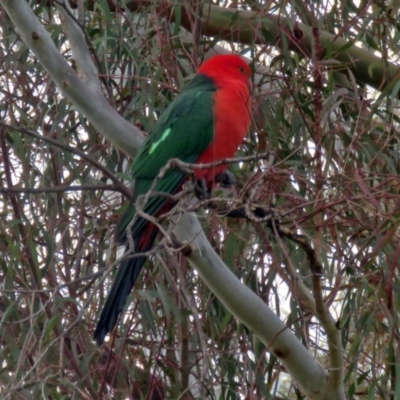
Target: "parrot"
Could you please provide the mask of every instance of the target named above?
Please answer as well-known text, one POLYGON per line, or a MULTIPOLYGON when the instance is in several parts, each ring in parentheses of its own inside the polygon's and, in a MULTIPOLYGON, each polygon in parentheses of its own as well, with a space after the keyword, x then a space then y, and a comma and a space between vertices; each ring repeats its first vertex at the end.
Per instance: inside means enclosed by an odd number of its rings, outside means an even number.
MULTIPOLYGON (((212 57, 204 61, 191 81, 170 104, 161 115, 134 159, 131 171, 133 179, 133 197, 127 210, 117 224, 116 237, 119 243, 126 246, 126 252, 130 250, 130 256, 121 261, 96 327, 94 337, 98 345, 102 344, 107 334, 112 331, 140 272, 146 260, 146 256, 141 254, 151 251, 159 229, 147 219, 136 215, 136 200, 154 187, 153 183, 163 167, 173 158, 192 164, 211 163, 234 156, 247 134, 251 123, 251 68, 240 56, 233 54, 221 54, 212 57), (129 226, 134 245, 133 255, 129 245, 127 231, 129 226)), ((158 193, 177 194, 188 178, 188 174, 178 168, 170 168, 160 180, 156 181, 154 191, 158 193)), ((169 196, 154 195, 148 198, 141 210, 155 218, 168 212, 175 205, 169 196)), ((222 164, 203 169, 194 169, 195 178, 202 186, 210 190, 215 186, 217 177, 224 173, 228 166, 222 164)))

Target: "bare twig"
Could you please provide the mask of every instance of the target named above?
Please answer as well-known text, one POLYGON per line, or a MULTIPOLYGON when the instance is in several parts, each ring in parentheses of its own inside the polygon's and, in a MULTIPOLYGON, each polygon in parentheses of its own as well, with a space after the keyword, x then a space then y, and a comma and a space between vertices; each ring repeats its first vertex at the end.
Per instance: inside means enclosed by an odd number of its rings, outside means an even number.
POLYGON ((0 125, 10 130, 20 132, 45 142, 63 149, 77 155, 91 164, 101 171, 106 176, 114 183, 115 187, 118 187, 118 191, 124 194, 127 198, 131 198, 131 194, 127 188, 123 185, 117 177, 110 172, 108 168, 92 158, 82 151, 76 148, 66 144, 60 142, 50 137, 44 136, 37 133, 29 129, 21 127, 14 126, 4 122, 0 120, 0 125))
POLYGON ((121 185, 111 185, 103 184, 105 185, 97 184, 99 185, 93 184, 95 185, 86 184, 88 185, 76 185, 72 186, 66 185, 62 185, 50 187, 28 188, 19 188, 13 187, 9 188, 1 187, 0 185, 0 193, 27 193, 31 194, 38 193, 53 193, 75 191, 90 191, 105 190, 116 191, 121 193, 130 195, 130 193, 123 190, 121 185))

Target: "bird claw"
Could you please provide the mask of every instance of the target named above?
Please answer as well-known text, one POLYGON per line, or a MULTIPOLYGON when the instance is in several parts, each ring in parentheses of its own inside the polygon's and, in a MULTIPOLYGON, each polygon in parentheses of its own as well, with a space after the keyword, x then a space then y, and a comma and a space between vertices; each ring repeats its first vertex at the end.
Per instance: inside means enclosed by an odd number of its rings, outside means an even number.
POLYGON ((195 196, 201 200, 207 200, 211 198, 211 190, 207 188, 207 186, 206 182, 204 178, 200 178, 202 179, 197 180, 197 184, 195 186, 195 196))
MULTIPOLYGON (((214 179, 222 188, 227 189, 231 188, 237 182, 234 175, 230 170, 226 170, 216 175, 214 179)), ((201 177, 197 182, 195 186, 195 195, 201 200, 207 200, 211 198, 211 188, 208 188, 205 179, 201 177)))
POLYGON ((215 181, 219 183, 222 188, 228 189, 232 188, 233 185, 235 185, 236 181, 235 177, 233 173, 227 169, 219 174, 215 176, 215 181))

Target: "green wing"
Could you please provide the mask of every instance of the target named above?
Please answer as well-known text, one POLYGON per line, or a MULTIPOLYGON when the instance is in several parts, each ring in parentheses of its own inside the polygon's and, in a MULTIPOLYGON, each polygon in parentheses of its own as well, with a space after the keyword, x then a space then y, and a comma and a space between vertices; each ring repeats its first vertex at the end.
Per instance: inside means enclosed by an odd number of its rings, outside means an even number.
MULTIPOLYGON (((117 238, 122 242, 126 239, 125 229, 134 216, 136 211, 134 205, 138 197, 148 192, 155 178, 171 158, 177 158, 188 163, 193 163, 211 144, 214 134, 213 96, 216 90, 216 86, 212 80, 203 75, 197 75, 192 81, 170 105, 161 116, 151 133, 140 150, 132 166, 132 174, 135 180, 134 197, 130 207, 121 219, 117 227, 117 238)), ((157 184, 155 190, 159 192, 174 193, 184 181, 186 174, 178 169, 171 169, 166 174, 157 184)), ((161 196, 151 198, 145 206, 143 211, 154 216, 163 206, 166 202, 166 198, 161 196)), ((146 220, 139 218, 132 229, 137 233, 146 225, 146 220)))

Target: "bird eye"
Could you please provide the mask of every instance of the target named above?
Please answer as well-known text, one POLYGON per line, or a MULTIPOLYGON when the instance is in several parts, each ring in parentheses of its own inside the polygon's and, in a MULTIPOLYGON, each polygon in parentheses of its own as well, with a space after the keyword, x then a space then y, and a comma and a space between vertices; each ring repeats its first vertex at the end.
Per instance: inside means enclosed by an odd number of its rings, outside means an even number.
POLYGON ((240 72, 244 73, 245 71, 244 67, 240 66, 238 68, 240 72))

